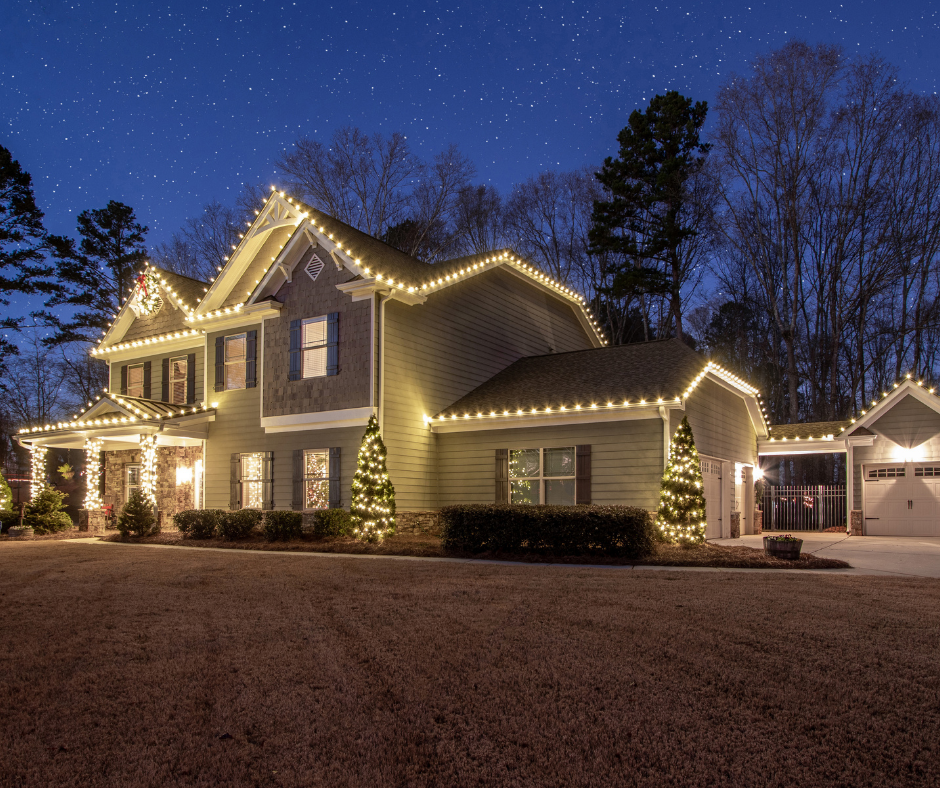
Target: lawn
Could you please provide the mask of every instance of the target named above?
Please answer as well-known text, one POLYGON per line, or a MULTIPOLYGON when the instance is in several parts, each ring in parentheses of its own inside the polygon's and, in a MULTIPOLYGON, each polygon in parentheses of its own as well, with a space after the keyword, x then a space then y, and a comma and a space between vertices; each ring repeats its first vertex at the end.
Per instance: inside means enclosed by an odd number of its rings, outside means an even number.
POLYGON ((0 648, 5 657, 0 679, 0 785, 517 786, 923 786, 940 784, 940 671, 940 583, 845 575, 647 571, 569 566, 518 566, 192 550, 59 541, 0 544, 0 648))

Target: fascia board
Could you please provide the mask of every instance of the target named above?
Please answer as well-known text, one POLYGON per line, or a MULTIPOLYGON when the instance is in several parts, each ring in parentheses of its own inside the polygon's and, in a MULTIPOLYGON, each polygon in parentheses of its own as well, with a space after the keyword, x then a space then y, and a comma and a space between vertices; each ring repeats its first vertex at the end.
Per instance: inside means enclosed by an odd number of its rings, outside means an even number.
POLYGON ((204 346, 204 330, 199 333, 160 341, 153 341, 141 340, 139 344, 117 350, 110 351, 106 348, 92 355, 109 362, 118 362, 140 358, 146 355, 162 355, 182 350, 200 349, 204 346))
POLYGON ((267 433, 274 433, 365 426, 377 410, 372 407, 355 408, 268 417, 261 417, 261 425, 267 433))
POLYGON ((233 326, 248 325, 259 323, 263 320, 278 316, 283 305, 279 302, 271 301, 265 301, 238 309, 234 309, 229 313, 207 317, 198 317, 191 318, 186 321, 188 325, 194 326, 198 325, 206 334, 226 329, 233 326))
POLYGON ((112 324, 95 348, 100 350, 115 344, 119 344, 134 321, 136 316, 129 306, 130 299, 128 297, 125 301, 112 324))
POLYGON ((889 411, 902 399, 904 394, 911 394, 922 403, 936 412, 940 413, 940 399, 921 386, 919 386, 910 379, 905 379, 896 389, 892 388, 887 397, 883 397, 862 416, 846 428, 846 432, 850 432, 855 429, 862 426, 868 427, 889 411))
POLYGON ((805 454, 846 453, 846 439, 835 439, 831 440, 823 439, 808 440, 804 439, 800 440, 793 439, 772 441, 765 439, 759 439, 757 443, 758 454, 760 457, 805 454))
MULTIPOLYGON (((595 411, 591 409, 587 411, 570 411, 541 415, 508 415, 460 417, 455 419, 436 419, 428 423, 433 433, 467 432, 535 427, 550 427, 574 424, 603 423, 635 420, 652 419, 661 420, 659 409, 661 404, 655 404, 644 406, 633 406, 629 409, 619 408, 613 409, 599 408, 595 411)), ((667 409, 680 408, 676 403, 662 403, 667 409)))

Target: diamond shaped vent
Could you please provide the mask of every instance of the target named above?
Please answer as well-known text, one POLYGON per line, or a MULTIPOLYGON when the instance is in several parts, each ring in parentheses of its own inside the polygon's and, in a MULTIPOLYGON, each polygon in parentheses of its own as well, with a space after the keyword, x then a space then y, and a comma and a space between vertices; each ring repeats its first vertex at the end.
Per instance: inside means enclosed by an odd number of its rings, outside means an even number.
POLYGON ((311 280, 315 281, 318 276, 323 269, 324 264, 320 258, 315 254, 313 254, 311 259, 306 266, 304 270, 311 279, 311 280))

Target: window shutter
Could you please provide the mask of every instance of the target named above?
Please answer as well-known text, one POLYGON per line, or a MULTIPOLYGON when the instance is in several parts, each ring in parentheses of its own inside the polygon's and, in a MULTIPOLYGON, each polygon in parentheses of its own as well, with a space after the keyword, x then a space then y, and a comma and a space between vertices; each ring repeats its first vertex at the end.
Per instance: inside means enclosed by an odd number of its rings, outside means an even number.
POLYGON ((341 477, 341 451, 340 447, 336 447, 329 450, 329 508, 341 508, 342 502, 341 477))
POLYGON ((304 452, 301 448, 293 451, 293 483, 292 506, 292 510, 302 510, 304 507, 304 452))
POLYGON ((143 378, 143 399, 151 399, 151 384, 152 380, 151 363, 150 361, 144 361, 143 378))
POLYGON ((170 359, 165 357, 162 361, 161 402, 169 402, 170 398, 169 391, 170 359))
POLYGON ((233 453, 231 456, 231 475, 230 480, 231 484, 230 491, 230 510, 236 510, 241 509, 241 457, 240 453, 233 453))
POLYGON ((224 337, 217 337, 215 345, 215 392, 223 391, 225 386, 224 363, 224 337))
POLYGON ((256 371, 257 339, 257 331, 248 331, 246 338, 246 388, 251 388, 256 387, 257 379, 256 371))
POLYGON ((290 322, 289 347, 289 380, 296 380, 300 379, 301 371, 301 320, 297 319, 290 322))
POLYGON ((576 487, 575 504, 591 504, 591 445, 578 445, 576 448, 576 487))
POLYGON ((335 312, 328 315, 327 328, 327 376, 338 375, 338 331, 339 313, 335 312))
POLYGON ((127 365, 122 365, 120 375, 120 392, 123 396, 127 394, 127 365))
POLYGON ((190 353, 187 357, 187 404, 191 404, 195 403, 195 385, 196 379, 195 375, 196 357, 196 353, 190 353))
POLYGON ((495 488, 495 503, 509 503, 509 449, 496 449, 495 488))
POLYGON ((274 510, 274 495, 273 462, 273 452, 263 452, 263 461, 262 465, 263 473, 262 492, 263 498, 262 509, 269 510, 274 510))

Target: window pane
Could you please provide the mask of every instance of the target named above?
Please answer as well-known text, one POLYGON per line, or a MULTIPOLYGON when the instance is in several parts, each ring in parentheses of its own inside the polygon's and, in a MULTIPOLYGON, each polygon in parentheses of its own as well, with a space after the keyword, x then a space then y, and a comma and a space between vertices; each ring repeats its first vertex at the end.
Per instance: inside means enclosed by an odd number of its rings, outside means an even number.
POLYGON ((303 337, 303 347, 308 347, 322 345, 326 344, 327 338, 326 334, 327 330, 327 323, 325 318, 320 317, 303 321, 302 325, 303 337))
POLYGON ((263 477, 263 455, 260 451, 255 453, 247 454, 242 455, 241 460, 242 465, 241 470, 242 479, 247 480, 261 480, 263 477))
POLYGON ((170 376, 171 380, 185 380, 187 376, 187 359, 184 358, 180 359, 175 359, 170 361, 170 376))
POLYGON ((321 479, 317 480, 305 480, 305 497, 304 508, 311 509, 324 509, 329 507, 329 479, 321 479))
POLYGON ((565 448, 552 448, 544 450, 544 455, 545 469, 544 474, 546 477, 569 476, 575 476, 575 447, 567 447, 565 448))
POLYGON ((226 389, 238 389, 245 388, 246 378, 246 364, 242 363, 225 364, 226 389))
POLYGON ((260 481, 248 481, 242 483, 242 496, 243 508, 251 508, 260 509, 263 505, 263 483, 260 481))
POLYGON ((246 335, 243 334, 225 338, 225 363, 229 362, 244 361, 246 356, 246 335))
POLYGON ((574 505, 575 501, 575 479, 546 479, 545 484, 545 490, 546 504, 557 505, 574 505))
POLYGON ((307 450, 304 457, 305 463, 304 474, 305 478, 323 478, 328 477, 328 453, 324 451, 311 451, 307 450))
POLYGON ((139 478, 140 470, 139 466, 132 466, 127 468, 127 483, 129 487, 139 487, 139 478))
POLYGON ((327 375, 327 348, 325 347, 303 350, 303 365, 302 378, 308 378, 327 375))
POLYGON ((540 459, 539 458, 540 452, 537 448, 527 450, 510 450, 509 472, 510 478, 527 478, 539 476, 540 459))
POLYGON ((540 498, 539 490, 540 484, 539 479, 533 480, 517 480, 511 481, 511 493, 510 502, 514 504, 540 504, 540 498))
POLYGON ((171 384, 170 391, 170 400, 171 404, 186 404, 186 383, 177 381, 171 384))
POLYGON ((127 367, 127 396, 143 398, 144 365, 135 365, 127 367))

